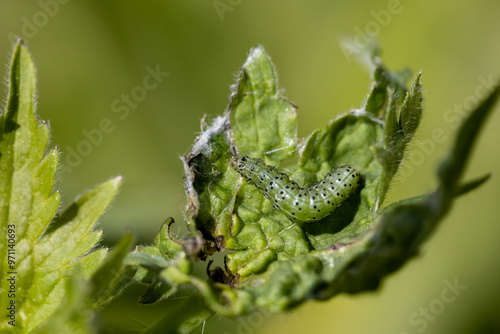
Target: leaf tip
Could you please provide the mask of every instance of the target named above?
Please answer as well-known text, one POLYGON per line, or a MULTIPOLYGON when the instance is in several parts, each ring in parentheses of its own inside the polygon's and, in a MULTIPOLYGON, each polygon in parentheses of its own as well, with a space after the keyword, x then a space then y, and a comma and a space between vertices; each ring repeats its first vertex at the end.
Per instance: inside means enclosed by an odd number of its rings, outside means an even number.
POLYGON ((249 67, 252 63, 259 62, 257 63, 264 62, 270 62, 270 58, 263 46, 259 45, 258 46, 251 48, 247 58, 244 65, 242 66, 245 68, 249 67))
POLYGON ((123 180, 123 176, 119 175, 109 180, 109 183, 115 187, 117 188, 122 184, 123 180))
POLYGON ((265 54, 266 53, 264 49, 261 45, 259 45, 250 49, 249 58, 254 57, 252 58, 257 58, 265 54))

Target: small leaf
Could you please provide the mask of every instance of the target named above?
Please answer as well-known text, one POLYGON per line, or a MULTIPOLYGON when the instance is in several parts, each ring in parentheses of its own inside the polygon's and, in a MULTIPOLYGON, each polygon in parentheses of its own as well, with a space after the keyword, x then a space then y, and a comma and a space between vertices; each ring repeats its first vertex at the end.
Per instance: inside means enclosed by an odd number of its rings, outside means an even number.
POLYGON ((491 177, 491 173, 484 176, 476 179, 475 179, 464 184, 461 184, 456 190, 454 196, 460 196, 469 192, 477 188, 487 181, 491 177))
POLYGON ((484 123, 486 118, 492 110, 500 94, 500 85, 497 85, 490 93, 490 95, 482 101, 476 108, 465 120, 459 130, 453 147, 447 160, 443 162, 439 169, 438 174, 443 190, 447 195, 450 199, 452 194, 457 191, 454 187, 458 186, 458 181, 463 173, 470 153, 478 135, 484 123))
POLYGON ((156 250, 156 248, 149 247, 145 248, 138 248, 134 253, 129 253, 125 259, 125 264, 133 266, 141 266, 148 269, 152 271, 159 272, 165 268, 171 263, 159 255, 161 254, 155 255, 151 255, 149 250, 156 250))
POLYGON ((116 245, 109 255, 102 263, 99 269, 94 272, 91 278, 92 286, 92 290, 90 294, 92 297, 92 308, 96 308, 105 304, 120 293, 123 288, 132 280, 136 271, 133 267, 127 267, 123 268, 123 261, 128 252, 133 239, 132 233, 126 233, 116 245))
POLYGON ((177 255, 184 250, 181 243, 176 241, 171 237, 170 232, 171 225, 175 222, 173 218, 168 218, 163 224, 159 232, 156 236, 154 242, 158 248, 162 256, 166 258, 174 261, 177 255))
POLYGON ((139 299, 138 303, 145 304, 150 304, 155 303, 162 299, 162 298, 166 298, 176 291, 170 284, 159 281, 154 281, 149 284, 144 292, 139 299))
POLYGON ((185 300, 178 305, 173 312, 167 314, 153 325, 141 333, 148 334, 179 333, 189 333, 198 327, 215 312, 208 309, 201 298, 194 296, 185 300))
POLYGON ((377 117, 382 117, 378 114, 383 111, 387 100, 387 90, 389 82, 386 72, 383 67, 379 65, 375 65, 375 70, 373 74, 374 81, 372 84, 371 90, 368 96, 365 104, 363 109, 367 112, 372 114, 377 117))
POLYGON ((124 263, 137 269, 136 276, 141 282, 148 284, 147 289, 140 298, 139 302, 146 304, 154 303, 176 292, 180 282, 165 280, 161 278, 162 272, 169 267, 174 267, 180 272, 184 274, 191 274, 192 267, 192 263, 186 259, 186 254, 183 247, 180 242, 171 238, 170 233, 170 227, 174 222, 173 218, 169 218, 164 223, 160 231, 155 238, 155 247, 139 247, 132 253, 128 254, 124 263))
POLYGON ((415 79, 409 92, 407 92, 400 114, 400 126, 403 132, 404 140, 406 145, 410 141, 418 126, 419 125, 422 112, 422 103, 423 99, 422 92, 422 87, 420 83, 421 71, 415 79))

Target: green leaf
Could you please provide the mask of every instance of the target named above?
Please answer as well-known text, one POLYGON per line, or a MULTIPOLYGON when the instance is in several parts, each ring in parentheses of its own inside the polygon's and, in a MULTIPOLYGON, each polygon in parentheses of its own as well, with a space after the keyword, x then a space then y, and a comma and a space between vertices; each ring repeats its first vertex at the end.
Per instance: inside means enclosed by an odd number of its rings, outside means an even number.
POLYGON ((454 196, 459 196, 467 193, 477 188, 487 181, 492 176, 489 174, 485 175, 485 176, 469 181, 464 184, 459 185, 456 190, 454 196))
MULTIPOLYGON (((31 57, 20 39, 14 49, 10 70, 9 95, 5 112, 0 117, 0 228, 9 238, 0 239, 0 253, 10 255, 9 261, 0 261, 0 295, 7 296, 0 301, 2 309, 15 304, 15 327, 2 320, 0 324, 0 331, 9 330, 13 333, 28 333, 38 329, 43 332, 40 326, 49 321, 68 303, 73 309, 59 315, 57 319, 70 319, 75 315, 89 315, 91 308, 85 302, 78 311, 76 304, 85 296, 77 293, 79 282, 89 278, 99 268, 106 256, 106 250, 94 250, 103 232, 93 230, 96 222, 116 194, 121 181, 120 177, 112 179, 87 192, 60 214, 56 215, 60 197, 59 192, 53 190, 54 178, 58 163, 58 149, 52 149, 45 155, 49 138, 49 129, 46 123, 35 118, 36 73, 31 57), (15 296, 7 297, 15 285, 15 296), (8 278, 13 278, 14 285, 9 284, 8 278)), ((82 333, 85 327, 81 325, 82 333)))
POLYGON ((198 327, 207 319, 215 313, 206 307, 202 299, 196 296, 188 298, 182 302, 176 307, 174 312, 166 314, 165 316, 141 333, 148 334, 179 333, 189 333, 198 327))
POLYGON ((96 308, 107 303, 121 292, 126 285, 134 278, 136 271, 134 268, 127 266, 123 268, 123 262, 126 255, 127 255, 133 239, 133 235, 129 232, 124 235, 120 241, 116 244, 114 248, 101 265, 99 269, 95 271, 91 278, 92 288, 90 295, 92 299, 92 308, 96 308))
MULTIPOLYGON (((390 73, 381 65, 375 66, 374 78, 376 82, 362 108, 340 117, 326 127, 313 132, 300 147, 297 164, 289 163, 285 167, 293 179, 305 188, 320 180, 336 166, 350 164, 362 171, 363 180, 360 191, 342 205, 334 214, 317 223, 298 225, 273 208, 271 204, 253 184, 241 180, 239 175, 230 167, 233 151, 243 155, 260 157, 269 163, 284 164, 292 151, 275 150, 280 147, 287 150, 286 142, 299 143, 295 129, 295 111, 277 92, 274 68, 263 48, 252 49, 244 65, 229 106, 229 115, 224 118, 217 118, 197 140, 190 153, 185 156, 186 178, 192 182, 193 192, 188 182, 188 214, 190 203, 196 203, 197 209, 192 214, 205 239, 215 243, 217 250, 230 249, 234 251, 225 257, 225 272, 218 268, 213 269, 212 276, 222 281, 244 285, 247 277, 271 270, 270 265, 283 264, 324 249, 336 243, 349 243, 365 233, 373 222, 374 216, 403 155, 406 143, 394 145, 395 139, 403 139, 403 134, 397 114, 403 107, 403 99, 393 97, 406 92, 401 85, 400 76, 390 73), (388 130, 383 126, 388 119, 392 127, 388 130), (269 142, 278 142, 277 146, 270 147, 269 142), (268 100, 281 101, 277 104, 273 104, 268 100), (276 125, 276 121, 283 122, 283 126, 276 125), (264 109, 261 105, 274 107, 264 109), (271 129, 267 124, 274 124, 271 129)), ((415 90, 407 95, 417 100, 415 90)), ((418 76, 414 87, 419 87, 418 76)))
POLYGON ((264 270, 275 258, 288 259, 309 251, 309 246, 300 229, 265 202, 262 194, 248 184, 243 184, 238 192, 240 176, 230 165, 232 154, 236 150, 245 155, 262 157, 269 163, 278 163, 289 157, 294 151, 296 143, 296 114, 295 107, 278 93, 275 71, 269 57, 262 48, 256 48, 251 50, 247 60, 244 64, 230 101, 229 112, 224 118, 217 118, 197 140, 191 151, 186 157, 186 179, 194 178, 193 184, 194 192, 189 192, 189 203, 202 203, 195 215, 196 225, 202 232, 205 238, 217 244, 218 248, 238 249, 240 251, 227 256, 226 265, 229 272, 243 276, 264 270), (284 250, 282 246, 287 239, 296 240, 294 244, 284 250), (234 210, 238 210, 239 218, 234 215, 234 210), (227 131, 230 122, 232 131, 227 131))
POLYGON ((296 145, 296 107, 290 102, 281 96, 278 92, 276 71, 269 57, 261 47, 252 49, 241 71, 236 88, 231 97, 230 108, 231 112, 230 118, 233 137, 236 147, 247 155, 254 157, 263 157, 267 163, 277 163, 292 155, 296 145))
MULTIPOLYGON (((376 216, 371 229, 351 243, 342 243, 333 245, 329 248, 316 252, 310 252, 312 256, 301 256, 289 262, 274 263, 265 274, 252 277, 241 289, 253 293, 256 304, 277 312, 290 308, 307 298, 307 293, 313 294, 313 298, 325 299, 342 292, 354 293, 377 288, 384 277, 401 267, 407 260, 418 254, 420 246, 432 233, 441 219, 448 211, 454 197, 483 183, 487 176, 459 186, 459 178, 442 179, 438 191, 430 194, 393 203, 376 216), (445 191, 452 188, 455 192, 445 191)), ((498 86, 485 101, 470 116, 461 127, 450 157, 442 165, 440 172, 447 168, 450 175, 457 175, 457 171, 461 171, 468 158, 471 146, 479 132, 480 125, 491 110, 499 92, 498 86), (464 141, 464 133, 468 135, 464 141)))
MULTIPOLYGON (((147 304, 154 303, 173 294, 183 282, 165 280, 161 278, 162 273, 169 267, 171 271, 175 266, 175 271, 181 274, 190 274, 192 270, 192 264, 186 257, 186 251, 181 242, 172 238, 170 234, 170 227, 174 222, 173 218, 169 218, 163 224, 161 229, 155 238, 155 247, 137 247, 135 251, 127 255, 125 260, 125 264, 138 269, 135 276, 143 283, 149 284, 146 290, 139 300, 142 303, 147 304)), ((185 245, 189 245, 193 238, 185 238, 185 245)))
POLYGON ((94 329, 88 321, 91 316, 91 310, 83 306, 87 304, 86 298, 88 298, 88 286, 84 280, 80 278, 75 277, 67 281, 67 293, 63 296, 58 308, 50 319, 31 333, 40 334, 65 333, 89 334, 95 333, 94 329))
POLYGON ((420 83, 420 79, 421 73, 419 73, 415 79, 412 85, 410 92, 407 92, 400 114, 400 126, 402 130, 405 144, 406 144, 410 141, 418 126, 419 125, 422 112, 422 103, 423 99, 422 92, 422 87, 420 83))
POLYGON ((484 123, 487 116, 491 113, 500 93, 500 86, 497 85, 490 93, 490 95, 480 103, 477 107, 465 120, 463 124, 460 128, 453 147, 447 160, 439 168, 438 174, 441 184, 442 191, 446 193, 448 198, 451 198, 453 193, 457 191, 458 182, 464 171, 467 161, 477 137, 484 123))
POLYGON ((404 87, 409 71, 389 72, 373 50, 369 55, 374 83, 360 108, 335 118, 326 126, 315 130, 305 139, 295 138, 295 110, 277 93, 276 72, 263 48, 252 49, 235 86, 226 114, 214 120, 197 139, 190 152, 183 157, 188 200, 186 215, 190 231, 185 239, 175 241, 169 237, 156 237, 156 245, 130 255, 129 263, 140 267, 142 282, 150 283, 149 294, 156 294, 154 284, 160 282, 169 286, 185 284, 196 289, 210 309, 224 315, 241 315, 262 307, 274 312, 284 312, 310 299, 327 299, 341 292, 356 293, 377 288, 385 276, 393 272, 418 253, 423 242, 430 236, 457 196, 476 188, 487 180, 487 176, 466 183, 459 180, 471 151, 472 144, 499 93, 499 87, 472 113, 460 130, 450 156, 439 169, 439 188, 434 192, 383 206, 386 194, 420 122, 423 98, 420 72, 415 78, 409 90, 404 87), (302 187, 309 187, 339 165, 352 165, 360 171, 362 180, 358 190, 331 215, 317 222, 299 224, 290 220, 271 203, 255 185, 241 177, 232 166, 236 156, 258 157, 284 171, 302 187), (207 268, 210 279, 206 280, 193 275, 189 270, 181 270, 178 259, 210 258, 216 252, 224 252, 224 268, 207 268), (160 251, 161 247, 159 239, 174 247, 175 251, 160 251))
MULTIPOLYGON (((189 202, 201 203, 195 218, 197 227, 202 231, 205 238, 216 243, 219 249, 232 249, 237 251, 227 255, 225 260, 227 274, 235 280, 264 271, 273 261, 288 260, 315 250, 325 248, 336 242, 348 242, 366 231, 372 222, 373 209, 384 195, 401 159, 405 146, 389 147, 394 141, 394 137, 402 134, 396 112, 403 107, 401 100, 391 99, 387 108, 388 96, 394 96, 393 89, 400 93, 402 89, 399 82, 381 66, 375 66, 376 89, 372 89, 363 108, 340 117, 326 127, 316 130, 305 140, 299 151, 298 164, 287 163, 286 168, 291 174, 291 178, 305 188, 321 179, 336 166, 350 164, 362 171, 363 184, 359 192, 340 207, 335 214, 318 223, 299 226, 274 209, 271 204, 255 186, 245 181, 241 183, 239 175, 230 166, 231 152, 237 152, 241 155, 261 157, 269 163, 286 163, 290 150, 275 151, 279 147, 288 150, 287 142, 296 143, 295 111, 285 99, 277 95, 274 66, 270 65, 270 58, 261 47, 252 50, 244 65, 229 106, 229 116, 223 122, 217 119, 199 139, 185 158, 187 163, 186 175, 194 174, 193 186, 196 199, 189 202), (384 121, 373 114, 392 119, 394 128, 391 133, 384 133, 384 121), (378 153, 388 155, 385 162, 372 152, 379 147, 378 153), (277 146, 269 146, 268 142, 278 142, 277 146), (383 194, 377 195, 377 189, 383 189, 383 194), (261 101, 281 101, 276 104, 261 101), (284 124, 279 127, 276 122, 284 124), (228 125, 232 131, 227 131, 228 125)), ((408 95, 414 97, 413 92, 408 95)))

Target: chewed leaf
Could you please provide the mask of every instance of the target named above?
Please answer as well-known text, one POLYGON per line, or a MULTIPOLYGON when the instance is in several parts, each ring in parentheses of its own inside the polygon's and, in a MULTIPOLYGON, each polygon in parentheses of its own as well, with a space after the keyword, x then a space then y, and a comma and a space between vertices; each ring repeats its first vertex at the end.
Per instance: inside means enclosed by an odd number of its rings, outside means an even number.
MULTIPOLYGON (((276 85, 276 71, 262 47, 252 50, 242 69, 225 116, 217 118, 196 141, 191 151, 183 157, 188 198, 187 214, 189 227, 196 227, 203 235, 204 243, 195 238, 196 234, 191 230, 186 240, 179 241, 183 248, 175 251, 176 260, 170 256, 156 257, 160 248, 151 248, 151 255, 136 254, 135 263, 148 273, 140 277, 151 282, 147 294, 155 298, 169 288, 158 286, 158 276, 168 287, 186 283, 195 286, 211 310, 226 315, 241 315, 261 307, 278 313, 295 307, 308 299, 326 299, 342 292, 353 293, 376 289, 384 277, 399 268, 409 259, 417 254, 422 243, 426 240, 449 209, 454 198, 477 187, 486 181, 486 177, 463 183, 460 178, 471 149, 471 145, 500 91, 498 87, 471 115, 460 131, 450 157, 439 170, 440 186, 436 192, 382 206, 387 192, 421 119, 423 98, 420 72, 414 79, 409 91, 404 84, 408 71, 390 73, 381 63, 375 52, 370 53, 374 82, 362 106, 338 117, 325 127, 316 130, 303 140, 295 138, 295 111, 278 92, 276 85), (214 252, 224 251, 224 267, 207 268, 210 280, 204 281, 183 270, 176 261, 195 254, 202 259, 210 258, 214 252)), ((173 240, 161 239, 168 244, 173 240)))
MULTIPOLYGON (((391 89, 397 89, 400 94, 403 88, 382 66, 376 66, 377 90, 370 92, 367 105, 371 111, 359 109, 340 117, 326 127, 313 132, 300 147, 297 164, 287 164, 283 173, 291 172, 289 178, 282 173, 276 185, 266 178, 277 176, 276 165, 282 163, 290 156, 297 141, 295 134, 295 110, 291 104, 277 93, 275 69, 263 48, 253 49, 243 67, 230 102, 228 118, 222 122, 219 117, 197 141, 192 150, 186 157, 186 179, 193 180, 193 192, 187 187, 190 198, 189 203, 196 203, 196 225, 206 238, 216 244, 217 250, 230 249, 235 251, 226 255, 226 280, 237 281, 256 273, 265 271, 270 264, 276 261, 286 261, 315 250, 327 248, 338 242, 349 242, 368 230, 373 220, 381 183, 389 183, 397 168, 377 160, 372 148, 385 141, 384 120, 388 112, 399 129, 395 108, 401 108, 403 101, 387 98, 393 95, 391 89), (231 166, 232 154, 249 157, 247 161, 256 163, 260 157, 269 166, 255 169, 254 163, 248 164, 256 172, 242 174, 253 182, 243 181, 231 166), (355 182, 341 182, 344 177, 334 177, 332 170, 342 175, 339 166, 350 166, 356 171, 355 182), (300 225, 305 221, 319 221, 314 224, 300 225), (387 111, 388 99, 392 107, 387 111), (298 192, 293 196, 286 191, 298 192)), ((404 145, 395 154, 399 157, 403 155, 404 145)))

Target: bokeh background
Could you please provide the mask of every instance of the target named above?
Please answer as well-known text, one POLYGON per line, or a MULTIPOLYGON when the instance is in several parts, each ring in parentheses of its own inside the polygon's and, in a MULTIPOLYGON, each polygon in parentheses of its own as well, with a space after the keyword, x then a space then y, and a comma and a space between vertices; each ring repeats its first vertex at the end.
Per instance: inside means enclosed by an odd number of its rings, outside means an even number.
MULTIPOLYGON (((420 153, 405 160, 409 172, 399 177, 388 198, 389 202, 429 191, 435 184, 434 172, 438 163, 448 149, 461 108, 471 107, 500 76, 500 2, 495 0, 434 1, 430 0, 297 1, 231 0, 155 0, 136 2, 113 0, 61 0, 15 1, 1 0, 0 21, 0 53, 7 65, 14 36, 23 36, 36 60, 39 82, 38 114, 52 125, 52 144, 61 147, 63 168, 57 182, 65 207, 84 190, 114 175, 124 175, 125 181, 118 197, 99 223, 107 236, 103 243, 113 245, 127 225, 134 228, 138 244, 150 243, 163 220, 171 215, 181 224, 184 201, 181 155, 187 151, 200 129, 199 120, 205 115, 217 115, 226 108, 231 85, 250 48, 259 44, 265 47, 276 65, 284 94, 299 106, 299 135, 304 136, 340 113, 359 106, 369 87, 369 73, 341 45, 342 38, 353 37, 361 44, 368 35, 377 38, 383 49, 383 61, 392 69, 409 67, 415 71, 424 70, 425 115, 415 138, 414 149, 420 153), (168 73, 153 90, 141 90, 144 77, 152 70, 168 73), (434 131, 444 131, 445 141, 428 143, 434 131), (100 130, 102 119, 108 119, 107 133, 100 130), (125 114, 126 96, 133 94, 125 114), (94 133, 93 143, 85 136, 94 133)), ((480 189, 459 199, 453 210, 423 249, 420 256, 386 279, 380 291, 352 296, 343 295, 326 302, 311 302, 287 314, 274 316, 258 314, 236 320, 214 316, 205 324, 204 333, 393 333, 397 334, 430 333, 500 333, 500 223, 499 218, 500 182, 500 109, 488 121, 477 146, 467 173, 468 178, 492 172, 493 178, 480 189), (440 302, 447 280, 465 286, 451 303, 440 302)), ((133 288, 100 314, 98 320, 104 332, 121 333, 137 331, 176 305, 177 299, 152 307, 135 305, 138 290, 133 288)), ((0 71, 5 78, 7 69, 5 65, 0 71)))

